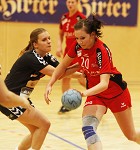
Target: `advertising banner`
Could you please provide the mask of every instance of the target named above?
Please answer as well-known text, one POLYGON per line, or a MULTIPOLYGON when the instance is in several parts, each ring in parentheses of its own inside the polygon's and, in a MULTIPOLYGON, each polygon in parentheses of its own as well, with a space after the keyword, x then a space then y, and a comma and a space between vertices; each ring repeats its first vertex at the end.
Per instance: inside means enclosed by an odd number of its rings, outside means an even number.
MULTIPOLYGON (((60 18, 63 13, 67 12, 66 4, 66 0, 0 0, 0 21, 6 21, 27 22, 34 22, 55 23, 59 23, 60 18)), ((84 13, 87 17, 92 17, 92 14, 95 13, 98 15, 99 19, 101 19, 106 25, 127 26, 136 26, 137 24, 138 8, 138 0, 80 0, 79 6, 79 10, 84 13)))

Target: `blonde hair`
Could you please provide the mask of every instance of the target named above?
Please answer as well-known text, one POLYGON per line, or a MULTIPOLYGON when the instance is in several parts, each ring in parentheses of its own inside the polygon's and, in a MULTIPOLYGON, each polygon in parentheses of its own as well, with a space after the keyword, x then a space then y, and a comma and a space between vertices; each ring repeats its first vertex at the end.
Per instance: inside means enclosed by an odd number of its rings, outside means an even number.
POLYGON ((30 40, 28 45, 22 50, 21 51, 19 55, 19 57, 23 55, 26 51, 29 51, 34 49, 33 43, 38 41, 38 35, 44 32, 46 32, 46 29, 42 28, 37 28, 31 32, 30 36, 30 40))

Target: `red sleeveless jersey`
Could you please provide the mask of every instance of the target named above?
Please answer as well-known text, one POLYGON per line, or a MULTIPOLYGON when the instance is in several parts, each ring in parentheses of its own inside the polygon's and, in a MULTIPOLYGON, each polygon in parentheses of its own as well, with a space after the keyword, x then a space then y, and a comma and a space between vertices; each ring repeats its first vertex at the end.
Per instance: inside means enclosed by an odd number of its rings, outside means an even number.
POLYGON ((75 41, 68 52, 68 56, 73 58, 76 57, 77 57, 76 59, 79 63, 81 67, 80 70, 84 70, 83 71, 86 76, 88 89, 96 85, 100 82, 100 75, 103 74, 110 74, 110 80, 109 84, 108 89, 103 92, 99 94, 97 94, 97 96, 102 97, 109 99, 118 95, 121 94, 126 87, 126 82, 123 81, 121 73, 113 66, 112 57, 110 50, 102 41, 97 38, 95 44, 89 49, 84 49, 80 47, 81 46, 75 41))

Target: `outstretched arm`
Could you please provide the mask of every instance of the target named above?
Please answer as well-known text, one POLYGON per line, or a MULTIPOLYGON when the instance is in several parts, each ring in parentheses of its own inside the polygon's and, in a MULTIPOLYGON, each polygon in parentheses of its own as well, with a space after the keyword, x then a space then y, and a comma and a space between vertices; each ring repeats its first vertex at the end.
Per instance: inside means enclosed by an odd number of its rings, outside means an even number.
POLYGON ((47 103, 48 104, 49 104, 49 100, 50 101, 48 97, 48 96, 51 92, 53 84, 60 78, 61 78, 61 76, 65 74, 67 68, 71 62, 72 62, 73 58, 70 58, 67 54, 62 61, 56 68, 53 73, 51 78, 46 88, 45 95, 44 94, 45 98, 45 99, 47 103))

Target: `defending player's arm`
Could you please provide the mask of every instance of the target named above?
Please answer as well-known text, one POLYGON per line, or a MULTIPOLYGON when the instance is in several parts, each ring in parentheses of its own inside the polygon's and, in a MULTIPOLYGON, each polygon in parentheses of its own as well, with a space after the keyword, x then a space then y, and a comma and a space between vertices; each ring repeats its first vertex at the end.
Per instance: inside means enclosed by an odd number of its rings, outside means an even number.
POLYGON ((49 76, 53 76, 52 75, 55 69, 53 66, 49 65, 46 66, 46 67, 39 71, 41 72, 41 73, 49 76))
POLYGON ((63 75, 66 73, 67 69, 72 61, 73 61, 74 58, 72 58, 67 55, 66 55, 59 65, 58 65, 53 73, 52 77, 48 85, 52 86, 56 81, 57 80, 63 75))
MULTIPOLYGON (((82 78, 83 77, 82 73, 78 72, 75 72, 79 69, 79 65, 77 64, 75 64, 71 66, 66 68, 65 72, 64 73, 59 79, 61 79, 65 77, 72 78, 82 78)), ((53 76, 52 75, 55 69, 53 66, 49 65, 47 66, 40 71, 42 73, 49 76, 53 76)))
POLYGON ((66 68, 65 73, 58 79, 61 79, 65 77, 73 78, 77 78, 75 79, 80 78, 84 78, 84 75, 81 73, 76 71, 80 69, 79 63, 76 63, 66 68))
MULTIPOLYGON (((41 70, 40 71, 41 73, 45 75, 52 76, 53 73, 55 69, 58 65, 59 63, 55 57, 53 55, 49 54, 48 57, 48 65, 44 68, 41 70)), ((82 77, 82 73, 78 72, 75 71, 79 70, 80 67, 78 63, 76 63, 72 65, 67 67, 64 73, 61 77, 61 78, 58 79, 62 79, 63 77, 76 78, 80 78, 82 77)))

